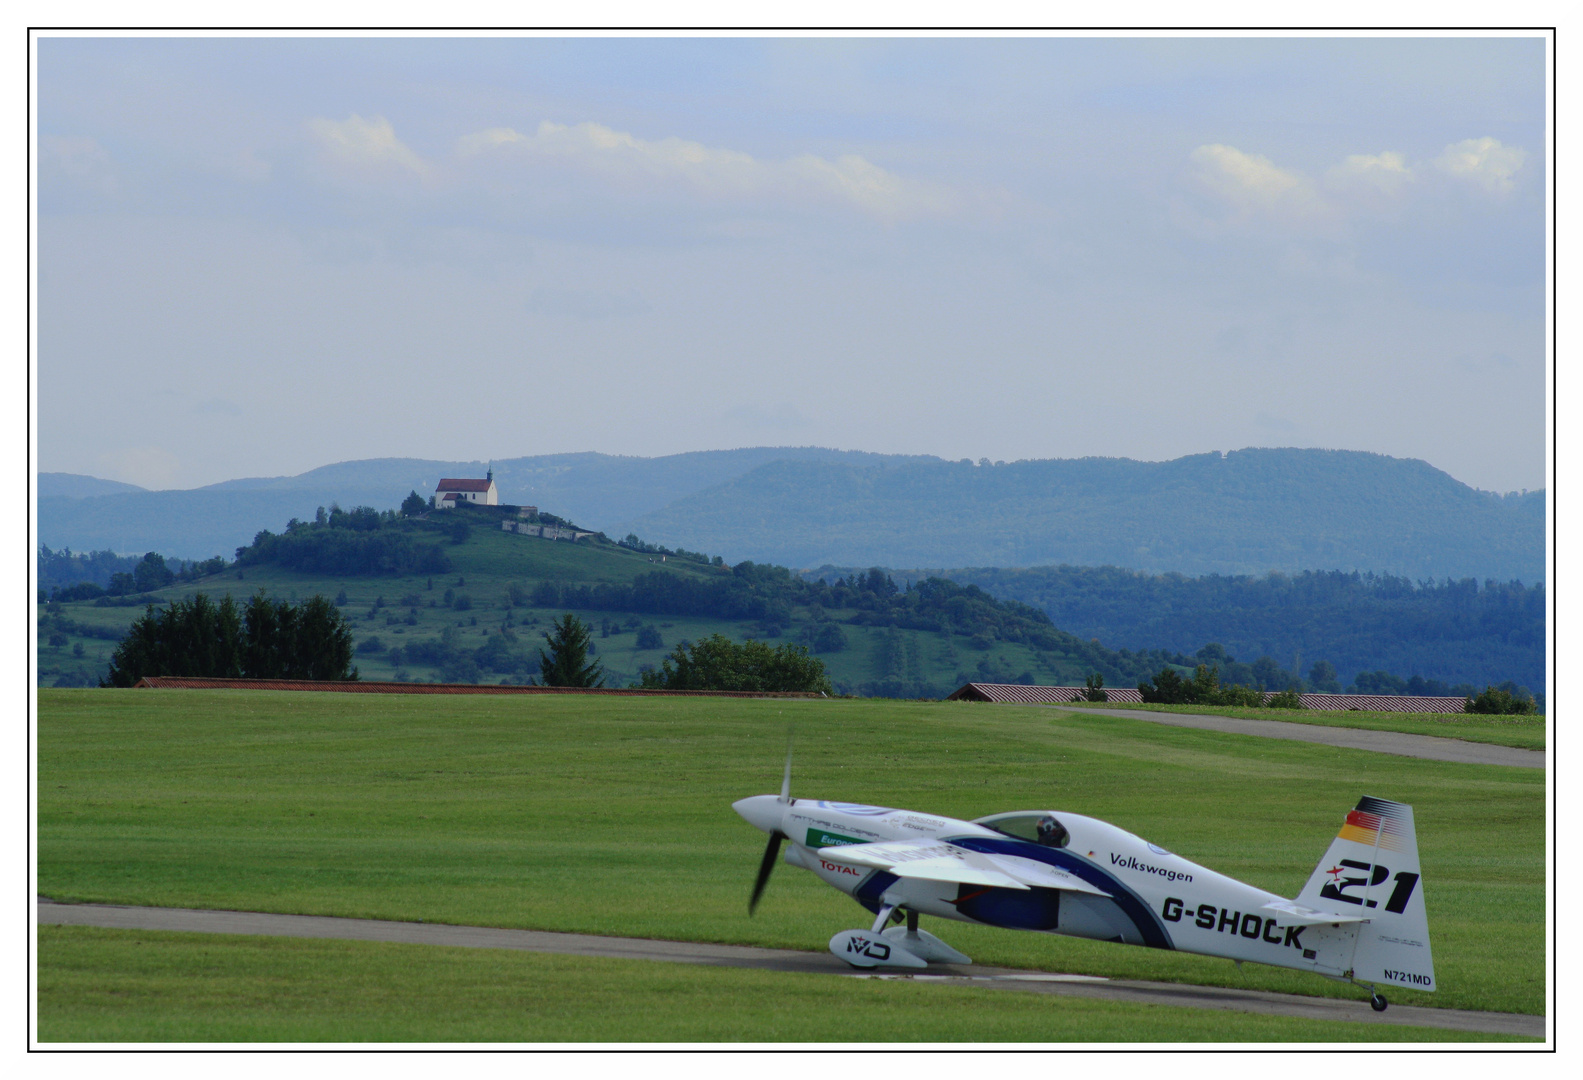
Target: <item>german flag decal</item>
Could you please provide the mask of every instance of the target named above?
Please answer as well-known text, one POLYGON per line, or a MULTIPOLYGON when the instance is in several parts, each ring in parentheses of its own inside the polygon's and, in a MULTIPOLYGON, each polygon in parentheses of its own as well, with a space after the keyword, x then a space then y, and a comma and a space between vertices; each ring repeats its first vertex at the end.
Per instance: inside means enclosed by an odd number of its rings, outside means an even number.
POLYGON ((1373 847, 1377 844, 1380 848, 1391 851, 1402 851, 1406 849, 1405 837, 1409 834, 1406 805, 1365 796, 1361 798, 1356 808, 1348 814, 1337 837, 1373 847))

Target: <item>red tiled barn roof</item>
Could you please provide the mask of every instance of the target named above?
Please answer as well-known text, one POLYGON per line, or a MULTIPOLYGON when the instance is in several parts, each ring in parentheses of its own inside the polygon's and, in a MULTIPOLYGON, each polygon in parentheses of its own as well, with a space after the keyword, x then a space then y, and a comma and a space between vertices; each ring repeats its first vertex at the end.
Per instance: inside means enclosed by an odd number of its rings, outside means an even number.
POLYGON ((326 681, 270 679, 240 679, 158 676, 145 676, 135 684, 135 688, 172 689, 241 689, 362 693, 428 694, 586 694, 617 696, 684 696, 750 698, 822 698, 823 694, 800 692, 694 691, 609 688, 582 688, 508 685, 424 683, 362 680, 326 681))
MULTIPOLYGON (((969 682, 946 699, 1004 703, 1052 704, 1076 701, 1083 698, 1085 687, 1051 686, 1034 686, 1014 684, 973 683, 969 682)), ((1131 689, 1105 687, 1110 702, 1142 703, 1141 693, 1135 688, 1131 689)))
POLYGON ((449 492, 487 492, 492 482, 486 479, 466 479, 442 478, 436 486, 436 491, 443 490, 449 492))

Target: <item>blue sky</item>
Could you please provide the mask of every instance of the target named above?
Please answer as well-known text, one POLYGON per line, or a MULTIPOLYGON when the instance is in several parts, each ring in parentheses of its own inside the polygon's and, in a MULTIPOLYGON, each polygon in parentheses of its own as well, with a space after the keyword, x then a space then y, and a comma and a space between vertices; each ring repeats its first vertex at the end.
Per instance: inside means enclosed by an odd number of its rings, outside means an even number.
POLYGON ((1248 446, 1322 446, 1421 458, 1476 486, 1503 491, 1544 485, 1544 47, 1540 38, 851 40, 54 39, 38 42, 39 467, 175 488, 380 455, 483 459, 578 450, 647 455, 746 445, 797 444, 1002 460, 1099 455, 1155 459, 1248 446))

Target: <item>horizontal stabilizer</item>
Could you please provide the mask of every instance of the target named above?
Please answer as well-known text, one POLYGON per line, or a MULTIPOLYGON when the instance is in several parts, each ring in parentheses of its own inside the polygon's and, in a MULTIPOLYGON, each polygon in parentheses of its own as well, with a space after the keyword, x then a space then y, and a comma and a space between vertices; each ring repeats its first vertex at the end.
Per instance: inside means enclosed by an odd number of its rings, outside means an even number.
POLYGON ((1280 900, 1263 905, 1264 910, 1279 912, 1284 918, 1280 921, 1284 924, 1311 925, 1355 923, 1371 921, 1367 916, 1320 911, 1288 901, 1280 900))

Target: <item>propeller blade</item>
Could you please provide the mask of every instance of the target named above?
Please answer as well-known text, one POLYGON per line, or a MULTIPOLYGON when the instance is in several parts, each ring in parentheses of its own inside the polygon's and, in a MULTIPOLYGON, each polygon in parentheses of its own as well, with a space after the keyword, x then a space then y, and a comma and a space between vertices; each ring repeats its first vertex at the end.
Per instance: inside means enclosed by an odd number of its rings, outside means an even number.
POLYGON ((790 790, 792 759, 792 735, 788 731, 788 748, 783 779, 783 783, 779 798, 782 803, 790 803, 790 790))
POLYGON ((749 911, 751 915, 760 899, 775 865, 785 835, 778 830, 771 833, 756 879, 750 900, 749 911))

